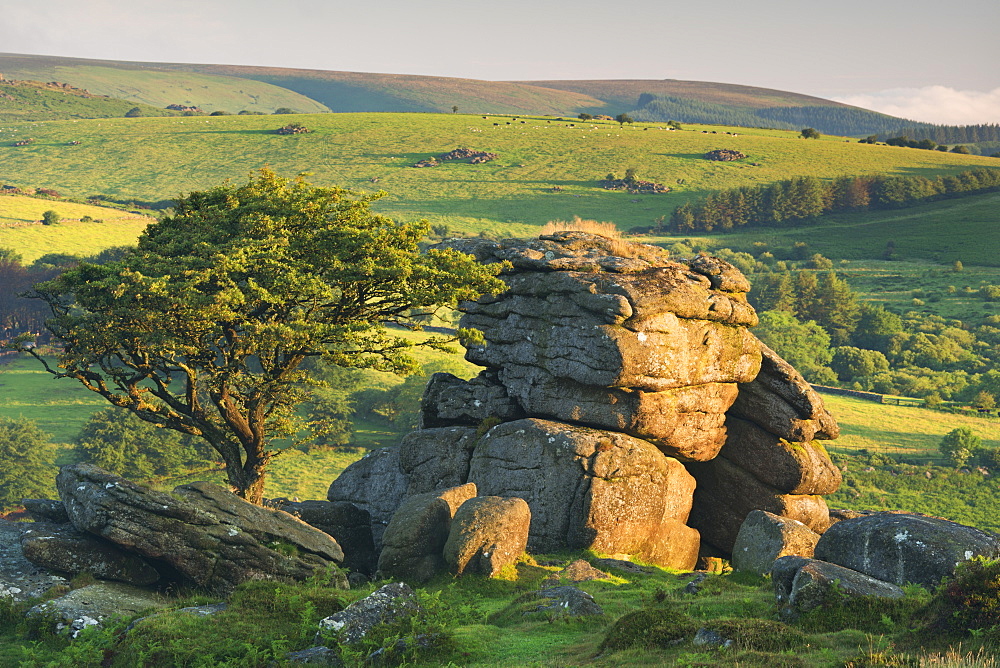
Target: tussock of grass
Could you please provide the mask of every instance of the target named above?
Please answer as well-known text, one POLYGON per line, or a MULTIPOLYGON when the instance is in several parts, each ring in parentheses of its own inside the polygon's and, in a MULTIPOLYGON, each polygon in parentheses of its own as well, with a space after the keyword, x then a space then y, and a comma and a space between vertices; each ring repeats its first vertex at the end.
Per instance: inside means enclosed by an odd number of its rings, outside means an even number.
POLYGON ((613 222, 605 222, 593 220, 586 220, 582 219, 578 216, 574 216, 573 220, 569 221, 554 220, 547 223, 540 230, 540 235, 548 235, 562 231, 580 231, 599 235, 613 239, 621 237, 621 232, 613 222))

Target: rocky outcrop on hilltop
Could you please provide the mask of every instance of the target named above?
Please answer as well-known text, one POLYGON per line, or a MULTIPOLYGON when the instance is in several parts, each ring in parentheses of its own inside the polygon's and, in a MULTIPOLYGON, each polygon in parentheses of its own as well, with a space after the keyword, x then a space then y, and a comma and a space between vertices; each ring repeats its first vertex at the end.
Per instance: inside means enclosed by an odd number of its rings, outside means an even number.
POLYGON ((373 534, 379 536, 407 497, 474 482, 480 495, 523 499, 530 508, 529 551, 587 548, 678 568, 693 568, 701 551, 729 555, 745 516, 760 509, 822 532, 830 522, 822 495, 836 490, 841 475, 815 440, 835 438, 838 429, 819 398, 797 372, 750 333, 758 318, 746 299, 749 283, 735 267, 709 255, 675 262, 663 248, 570 231, 524 240, 455 239, 450 245, 486 263, 506 263, 502 275, 508 290, 464 305, 461 325, 482 331, 484 342, 467 348, 466 359, 485 368, 470 381, 439 373, 429 383, 422 402, 421 429, 409 434, 398 448, 379 450, 347 469, 330 487, 329 500, 353 502, 372 514, 373 534))

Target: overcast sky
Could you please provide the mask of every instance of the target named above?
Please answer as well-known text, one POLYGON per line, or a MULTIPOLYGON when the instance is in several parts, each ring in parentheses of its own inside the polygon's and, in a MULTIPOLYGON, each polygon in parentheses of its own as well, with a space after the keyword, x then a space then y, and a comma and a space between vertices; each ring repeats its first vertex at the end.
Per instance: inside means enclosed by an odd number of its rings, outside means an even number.
POLYGON ((1000 122, 1000 0, 843 0, 821 3, 810 0, 713 0, 674 2, 667 0, 540 0, 268 0, 0 0, 0 51, 119 60, 213 63, 449 76, 493 80, 583 79, 676 79, 711 81, 767 87, 831 98, 917 120, 958 124, 1000 122))

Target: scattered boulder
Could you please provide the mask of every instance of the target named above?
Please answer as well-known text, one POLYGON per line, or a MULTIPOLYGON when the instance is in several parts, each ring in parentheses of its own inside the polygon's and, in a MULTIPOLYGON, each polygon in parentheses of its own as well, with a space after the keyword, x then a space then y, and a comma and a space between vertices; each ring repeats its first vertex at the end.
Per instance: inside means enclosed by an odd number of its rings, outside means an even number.
POLYGON ((571 586, 556 586, 537 591, 532 595, 540 601, 523 614, 539 614, 560 617, 565 616, 574 617, 600 615, 604 614, 603 610, 597 603, 592 595, 581 589, 571 586))
POLYGON ((403 582, 395 582, 383 586, 368 596, 353 603, 343 610, 320 621, 316 642, 321 643, 330 638, 336 642, 349 645, 356 643, 364 637, 371 629, 380 624, 390 623, 419 612, 421 608, 412 589, 403 582))
POLYGON ((527 503, 521 498, 505 498, 493 496, 486 496, 470 499, 461 505, 456 512, 443 551, 444 559, 457 575, 472 573, 492 577, 508 566, 513 565, 526 549, 531 518, 531 512, 527 503))
POLYGON ((285 660, 291 663, 296 664, 315 665, 340 667, 344 665, 337 650, 322 646, 315 646, 306 649, 292 652, 288 652, 285 656, 285 660))
POLYGON ((135 484, 87 463, 62 467, 56 481, 60 496, 75 527, 106 539, 157 564, 166 563, 189 581, 220 594, 226 594, 239 584, 248 580, 281 578, 304 579, 331 564, 343 561, 343 552, 333 538, 284 512, 254 505, 209 482, 178 486, 171 495, 135 484))
POLYGON ((68 579, 62 575, 56 574, 38 566, 26 559, 21 548, 20 537, 25 528, 31 526, 31 523, 17 522, 0 519, 0 600, 7 599, 17 602, 39 597, 55 586, 64 586, 68 584, 68 579))
POLYGON ((733 547, 732 562, 734 570, 752 572, 762 575, 770 573, 776 559, 789 555, 812 557, 815 546, 820 536, 800 522, 765 511, 755 510, 749 513, 740 528, 733 547))
POLYGON ((56 629, 76 638, 83 629, 92 626, 98 626, 111 619, 133 616, 149 610, 166 607, 167 603, 163 597, 148 590, 121 583, 103 582, 76 589, 58 598, 52 599, 35 606, 28 611, 27 615, 47 618, 56 620, 56 629))
POLYGON ((303 134, 311 132, 308 128, 298 123, 290 123, 276 130, 273 133, 280 135, 292 135, 303 134))
POLYGON ((877 513, 871 515, 842 520, 830 527, 816 545, 815 557, 859 571, 873 577, 900 585, 907 583, 935 586, 954 573, 957 564, 979 556, 993 559, 1000 556, 1000 536, 943 519, 914 514, 896 513, 877 513))
POLYGON ((21 536, 21 548, 26 558, 35 564, 52 570, 73 574, 86 572, 101 580, 113 580, 140 586, 154 584, 162 575, 145 560, 135 554, 124 551, 110 541, 77 530, 70 525, 32 523, 26 527, 21 536))
POLYGON ((577 559, 569 564, 549 579, 557 581, 564 580, 575 583, 597 579, 606 579, 611 577, 609 574, 596 568, 586 561, 581 559, 577 559))
POLYGON ((383 547, 379 557, 377 569, 384 576, 404 578, 423 583, 427 581, 436 574, 445 570, 446 566, 442 553, 450 531, 454 514, 463 503, 476 496, 476 485, 471 483, 454 488, 410 496, 400 506, 392 518, 383 537, 383 547))
POLYGON ((748 156, 740 151, 729 149, 717 149, 708 152, 703 157, 708 160, 717 161, 732 161, 744 159, 748 156))
MULTIPOLYGON (((901 598, 905 595, 902 589, 893 584, 835 564, 815 559, 806 559, 803 563, 775 564, 781 574, 780 578, 772 573, 777 599, 785 602, 779 613, 784 619, 794 619, 799 615, 819 607, 828 602, 839 601, 844 597, 853 598, 862 597, 901 598), (792 574, 791 584, 788 583, 788 574, 792 574)), ((795 557, 786 557, 783 559, 798 559, 795 557)))

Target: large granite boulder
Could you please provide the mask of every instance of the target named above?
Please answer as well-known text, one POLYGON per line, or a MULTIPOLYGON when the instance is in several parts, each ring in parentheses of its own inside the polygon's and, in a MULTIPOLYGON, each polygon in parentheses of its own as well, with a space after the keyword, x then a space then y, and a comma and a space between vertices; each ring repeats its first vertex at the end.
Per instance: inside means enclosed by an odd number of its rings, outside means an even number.
MULTIPOLYGON (((674 519, 679 529, 689 514, 694 480, 677 460, 667 457, 647 442, 623 434, 531 418, 497 425, 484 435, 474 452, 469 477, 483 496, 523 497, 532 511, 528 548, 543 552, 567 548, 588 548, 607 553, 643 554, 648 550, 657 550, 665 539, 660 526, 674 519)), ((676 539, 691 542, 695 532, 679 530, 676 539)))
POLYGON ((328 500, 332 502, 349 502, 368 512, 371 519, 371 530, 376 551, 381 549, 383 533, 391 518, 407 493, 408 479, 401 467, 399 448, 390 447, 371 451, 361 459, 351 464, 332 482, 327 495, 328 500))
POLYGON ((139 586, 150 585, 160 580, 161 574, 150 564, 139 556, 123 550, 113 543, 97 536, 79 531, 67 524, 29 523, 21 534, 21 547, 25 557, 34 564, 57 571, 74 575, 86 572, 101 580, 113 580, 139 586))
POLYGON ((504 567, 512 565, 526 551, 531 515, 528 505, 523 499, 487 496, 469 499, 456 511, 443 552, 444 559, 457 575, 472 573, 492 577, 501 571, 504 567))
POLYGON ((873 577, 900 585, 907 583, 935 586, 945 578, 953 574, 958 564, 976 557, 1000 558, 1000 536, 943 519, 914 514, 892 513, 878 513, 851 519, 841 520, 830 527, 816 545, 815 557, 859 571, 873 577))
POLYGON ((465 426, 449 426, 451 427, 428 428, 410 432, 403 437, 398 448, 400 466, 407 481, 406 497, 461 485, 467 481, 472 451, 479 438, 478 430, 465 426))
POLYGON ((383 586, 368 596, 353 603, 343 610, 321 620, 316 638, 317 642, 351 645, 360 641, 376 626, 393 622, 418 613, 421 609, 414 592, 409 586, 401 582, 393 582, 383 586))
POLYGON ((770 573, 774 562, 781 557, 792 555, 812 557, 817 542, 821 536, 800 522, 764 511, 756 510, 749 513, 741 526, 733 547, 732 564, 734 570, 752 572, 762 575, 770 573))
POLYGON ((342 563, 344 554, 333 538, 285 512, 253 505, 214 484, 198 483, 177 487, 172 494, 158 492, 128 481, 89 464, 63 466, 57 478, 57 488, 73 525, 78 529, 103 537, 124 549, 142 556, 155 565, 165 564, 190 581, 217 593, 225 594, 246 580, 286 578, 305 579, 329 565, 342 563))
POLYGON ((458 508, 477 494, 477 485, 469 483, 458 487, 410 496, 400 506, 394 514, 383 536, 383 547, 379 557, 377 570, 384 577, 395 577, 422 583, 428 581, 436 574, 446 569, 443 550, 450 532, 452 520, 458 508))

